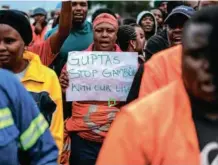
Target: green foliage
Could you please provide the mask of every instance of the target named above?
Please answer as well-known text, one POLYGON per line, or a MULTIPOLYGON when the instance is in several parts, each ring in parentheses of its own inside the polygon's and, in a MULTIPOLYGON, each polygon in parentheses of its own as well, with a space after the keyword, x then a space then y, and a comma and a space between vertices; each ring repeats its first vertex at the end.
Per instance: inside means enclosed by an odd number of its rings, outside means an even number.
POLYGON ((91 1, 92 5, 98 4, 102 4, 107 6, 107 8, 108 8, 119 14, 123 17, 128 17, 130 16, 135 17, 139 14, 138 13, 144 10, 150 10, 149 1, 91 1))

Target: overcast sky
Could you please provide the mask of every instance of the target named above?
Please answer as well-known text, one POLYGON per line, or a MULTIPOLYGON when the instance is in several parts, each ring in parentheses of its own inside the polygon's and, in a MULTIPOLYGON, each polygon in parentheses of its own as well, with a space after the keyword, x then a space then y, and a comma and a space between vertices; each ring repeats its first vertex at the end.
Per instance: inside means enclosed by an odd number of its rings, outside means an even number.
POLYGON ((10 1, 0 0, 0 8, 3 5, 10 5, 11 9, 17 9, 25 11, 39 7, 45 8, 46 10, 50 10, 55 8, 58 2, 58 0, 54 1, 20 1, 18 0, 14 1, 10 1))

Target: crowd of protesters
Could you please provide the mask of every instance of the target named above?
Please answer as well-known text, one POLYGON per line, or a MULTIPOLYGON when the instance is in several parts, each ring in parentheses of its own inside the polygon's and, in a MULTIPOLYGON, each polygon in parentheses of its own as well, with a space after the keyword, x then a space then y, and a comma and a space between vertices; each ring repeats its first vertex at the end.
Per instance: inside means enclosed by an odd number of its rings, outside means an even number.
POLYGON ((47 12, 42 8, 35 9, 30 17, 24 12, 18 10, 8 9, 0 10, 0 154, 0 164, 9 165, 22 164, 51 165, 55 164, 66 165, 136 165, 169 165, 173 164, 184 165, 213 165, 218 164, 218 58, 218 1, 155 1, 153 9, 140 11, 136 18, 125 18, 121 21, 117 14, 107 8, 98 9, 92 16, 92 22, 87 21, 88 1, 84 0, 65 1, 58 3, 51 20, 47 20, 47 12), (94 100, 78 101, 69 102, 65 99, 70 80, 67 68, 68 53, 74 51, 81 51, 85 53, 94 51, 103 52, 134 52, 138 58, 137 69, 126 101, 118 101, 110 107, 107 101, 94 100))

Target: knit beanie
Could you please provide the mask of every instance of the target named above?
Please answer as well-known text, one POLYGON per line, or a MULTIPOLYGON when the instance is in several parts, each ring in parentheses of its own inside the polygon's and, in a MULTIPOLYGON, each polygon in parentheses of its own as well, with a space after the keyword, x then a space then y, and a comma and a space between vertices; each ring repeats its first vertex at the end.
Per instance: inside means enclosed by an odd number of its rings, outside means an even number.
POLYGON ((21 12, 17 10, 0 10, 0 24, 5 24, 10 26, 16 30, 19 33, 23 40, 26 46, 30 45, 29 44, 32 40, 32 31, 30 23, 26 16, 21 12))

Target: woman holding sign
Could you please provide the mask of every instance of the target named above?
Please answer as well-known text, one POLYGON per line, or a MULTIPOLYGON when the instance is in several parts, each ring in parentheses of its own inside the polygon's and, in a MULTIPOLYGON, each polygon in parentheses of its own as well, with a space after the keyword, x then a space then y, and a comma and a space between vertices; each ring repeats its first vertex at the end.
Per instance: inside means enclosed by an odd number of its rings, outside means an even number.
MULTIPOLYGON (((116 105, 112 106, 108 106, 108 102, 92 101, 82 101, 78 102, 73 102, 72 109, 72 114, 71 118, 67 119, 65 127, 66 130, 70 136, 71 140, 71 145, 70 164, 78 165, 85 164, 94 165, 103 141, 106 135, 111 124, 115 117, 117 112, 119 112, 119 108, 116 107, 116 105)), ((117 35, 118 27, 118 22, 116 18, 109 14, 103 13, 96 17, 93 23, 94 37, 94 43, 90 45, 86 51, 104 51, 121 52, 120 48, 116 44, 117 35)), ((68 86, 69 80, 65 66, 61 74, 60 79, 61 85, 64 92, 68 86)))

